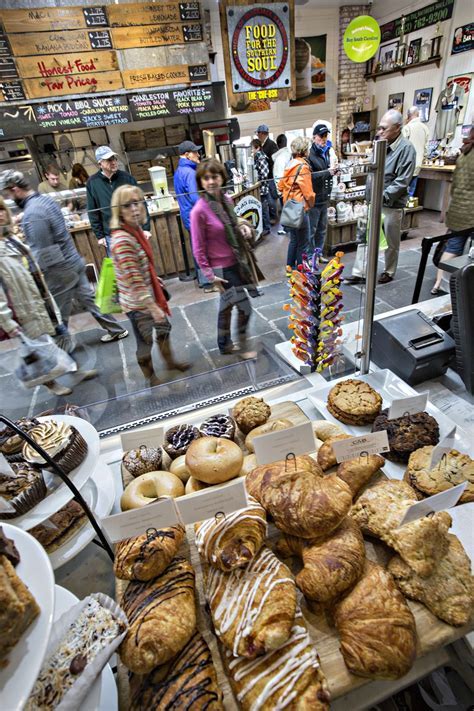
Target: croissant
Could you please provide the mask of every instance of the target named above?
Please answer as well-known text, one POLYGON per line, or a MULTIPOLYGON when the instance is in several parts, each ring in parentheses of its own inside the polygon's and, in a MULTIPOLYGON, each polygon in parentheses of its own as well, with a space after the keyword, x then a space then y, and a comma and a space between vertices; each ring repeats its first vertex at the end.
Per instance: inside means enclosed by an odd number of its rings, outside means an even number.
POLYGON ((147 533, 134 538, 125 539, 118 543, 116 547, 114 565, 114 573, 117 578, 128 580, 148 581, 161 574, 175 556, 184 538, 185 530, 183 526, 175 526, 170 528, 158 529, 151 529, 147 533))
POLYGON ((448 534, 448 549, 446 555, 442 558, 433 573, 428 578, 423 578, 415 573, 398 555, 392 558, 388 567, 402 593, 409 598, 422 602, 434 615, 451 625, 460 626, 467 624, 471 617, 474 606, 474 579, 471 573, 471 562, 462 545, 456 536, 448 534))
POLYGON ((142 711, 146 709, 162 709, 178 711, 185 709, 189 711, 223 711, 222 694, 219 688, 216 672, 213 663, 211 653, 202 635, 197 630, 182 651, 166 664, 155 668, 146 676, 131 674, 129 678, 131 699, 128 711, 142 711))
POLYGON ((317 461, 323 471, 325 471, 337 465, 336 455, 335 454, 332 447, 332 442, 340 440, 350 438, 350 435, 344 434, 338 434, 325 440, 318 451, 317 461))
POLYGON ((196 627, 196 617, 194 593, 194 570, 185 558, 175 558, 162 575, 148 582, 130 582, 122 598, 122 607, 129 621, 129 629, 119 649, 120 658, 127 668, 138 674, 147 674, 155 667, 165 663, 178 653, 190 639, 196 627))
POLYGON ((310 640, 302 613, 298 610, 288 639, 282 646, 254 660, 241 657, 233 657, 230 651, 226 650, 223 656, 224 664, 234 692, 243 711, 273 711, 277 709, 283 709, 303 711, 327 711, 329 707, 329 694, 327 682, 320 666, 319 658, 310 640))
POLYGON ((354 498, 362 488, 367 484, 377 471, 383 467, 385 463, 385 459, 381 456, 376 454, 376 455, 361 456, 347 461, 340 464, 337 470, 338 477, 347 483, 351 491, 354 498))
POLYGON ((407 673, 413 664, 416 654, 416 630, 414 617, 403 596, 397 588, 390 573, 379 565, 366 561, 365 567, 362 577, 352 590, 334 607, 334 622, 340 637, 340 648, 346 665, 350 672, 359 676, 375 679, 398 679, 407 673))
POLYGON ((279 529, 288 534, 304 538, 313 538, 327 535, 337 528, 349 511, 352 503, 352 496, 348 485, 335 475, 321 477, 309 471, 287 471, 274 477, 265 475, 261 484, 261 494, 262 504, 279 529))
POLYGON ((322 540, 309 541, 291 536, 285 536, 277 545, 277 551, 283 555, 294 554, 300 556, 303 562, 303 568, 296 576, 296 583, 298 587, 309 600, 325 604, 339 596, 354 584, 361 576, 365 561, 365 547, 359 526, 348 517, 341 524, 329 537, 322 540))
POLYGON ((308 455, 297 456, 293 459, 282 460, 271 463, 273 464, 259 466, 253 469, 246 477, 246 487, 248 494, 261 503, 261 486, 264 478, 274 478, 278 475, 293 471, 308 471, 320 476, 322 476, 323 472, 317 463, 308 455))
POLYGON ((284 644, 290 635, 296 608, 296 587, 290 571, 268 548, 263 547, 249 565, 243 569, 236 569, 230 573, 224 573, 215 568, 209 567, 205 587, 205 594, 210 610, 216 634, 224 645, 234 656, 255 657, 284 644))
POLYGON ((265 511, 259 503, 250 497, 249 506, 219 519, 211 519, 195 524, 196 544, 199 552, 206 562, 225 572, 247 565, 256 555, 265 541, 267 528, 265 511))
POLYGON ((420 576, 427 577, 433 573, 441 557, 445 555, 448 545, 447 534, 452 520, 447 512, 436 512, 432 517, 422 518, 401 527, 399 525, 407 509, 418 500, 413 489, 403 481, 390 480, 380 482, 364 491, 352 508, 351 515, 360 525, 362 532, 376 537, 398 552, 402 559, 420 576))

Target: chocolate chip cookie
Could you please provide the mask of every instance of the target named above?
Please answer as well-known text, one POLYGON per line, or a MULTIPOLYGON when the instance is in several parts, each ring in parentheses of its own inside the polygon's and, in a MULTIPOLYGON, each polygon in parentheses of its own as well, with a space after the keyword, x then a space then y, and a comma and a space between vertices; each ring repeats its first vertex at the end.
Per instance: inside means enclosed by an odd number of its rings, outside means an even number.
POLYGON ((448 451, 435 466, 431 468, 431 459, 433 446, 425 446, 412 453, 409 458, 406 474, 406 479, 411 486, 426 496, 430 496, 449 489, 466 481, 468 483, 458 503, 465 503, 474 501, 474 461, 467 455, 455 450, 448 451))
POLYGON ((380 412, 382 404, 382 397, 368 384, 362 381, 354 379, 348 379, 336 384, 330 391, 328 395, 327 408, 330 413, 337 419, 346 424, 355 425, 363 425, 372 423, 380 412))
POLYGON ((372 428, 372 432, 386 430, 391 451, 383 455, 388 459, 397 462, 407 463, 411 453, 420 448, 429 445, 436 445, 439 441, 439 427, 436 420, 426 412, 422 412, 404 416, 394 419, 388 419, 388 409, 384 409, 375 420, 372 428))

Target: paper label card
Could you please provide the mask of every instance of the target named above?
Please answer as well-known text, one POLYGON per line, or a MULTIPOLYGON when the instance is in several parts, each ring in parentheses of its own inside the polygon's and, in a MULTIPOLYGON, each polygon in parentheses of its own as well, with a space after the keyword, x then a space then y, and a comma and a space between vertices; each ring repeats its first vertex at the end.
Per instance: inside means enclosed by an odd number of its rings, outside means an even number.
POLYGON ((130 432, 125 432, 120 435, 121 439, 122 448, 124 452, 137 448, 141 445, 144 445, 150 447, 158 447, 162 445, 164 440, 164 428, 159 426, 152 426, 154 427, 140 429, 130 432))
POLYGON ((115 543, 126 538, 137 536, 145 533, 149 529, 159 529, 177 525, 180 523, 177 511, 175 505, 175 501, 172 497, 167 497, 151 503, 146 506, 106 517, 101 520, 101 525, 111 542, 115 543))
POLYGON ((456 426, 454 426, 442 440, 433 448, 431 456, 430 469, 433 469, 441 460, 444 454, 446 454, 454 448, 455 444, 456 426))
POLYGON ((2 474, 13 477, 16 476, 14 471, 7 460, 3 454, 0 454, 0 474, 2 474))
POLYGON ((433 512, 437 512, 449 509, 455 506, 458 502, 467 485, 468 482, 466 481, 446 491, 434 495, 416 503, 409 507, 405 513, 399 525, 399 527, 413 522, 433 512))
POLYGON ((369 455, 389 452, 389 446, 387 432, 384 430, 377 432, 371 433, 351 438, 333 442, 332 447, 338 463, 344 462, 358 457, 366 453, 369 455))
POLYGON ((182 523, 186 525, 209 519, 221 515, 226 515, 248 506, 248 498, 245 486, 245 477, 240 477, 229 482, 217 487, 213 487, 206 489, 175 499, 175 503, 182 523))
POLYGON ((395 419, 401 417, 406 414, 414 414, 425 411, 428 399, 428 391, 414 396, 393 400, 388 412, 388 419, 395 419))
POLYGON ((276 461, 284 460, 289 453, 297 455, 307 454, 316 450, 315 436, 311 422, 308 422, 286 429, 273 432, 256 437, 253 441, 256 458, 259 465, 269 464, 276 461))

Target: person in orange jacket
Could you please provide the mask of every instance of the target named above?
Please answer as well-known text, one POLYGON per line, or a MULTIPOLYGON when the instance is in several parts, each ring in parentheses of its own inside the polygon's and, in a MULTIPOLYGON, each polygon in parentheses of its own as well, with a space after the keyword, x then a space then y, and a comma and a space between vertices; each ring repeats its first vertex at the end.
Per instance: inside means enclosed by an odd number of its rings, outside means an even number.
POLYGON ((309 139, 302 137, 297 137, 292 142, 290 146, 292 154, 292 159, 288 165, 278 185, 278 189, 282 196, 284 205, 290 198, 304 203, 305 213, 303 223, 298 229, 292 227, 289 231, 290 240, 288 245, 287 262, 288 266, 295 268, 302 263, 302 257, 304 253, 309 253, 311 249, 310 244, 310 225, 308 211, 315 203, 315 194, 312 186, 311 169, 307 160, 311 143, 309 139))

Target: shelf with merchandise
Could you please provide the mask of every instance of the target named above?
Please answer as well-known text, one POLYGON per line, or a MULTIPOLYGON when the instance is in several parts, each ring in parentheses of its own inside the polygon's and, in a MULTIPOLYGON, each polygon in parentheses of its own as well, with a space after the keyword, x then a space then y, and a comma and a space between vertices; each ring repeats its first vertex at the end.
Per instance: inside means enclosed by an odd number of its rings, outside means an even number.
POLYGON ((436 63, 438 69, 442 60, 441 54, 427 60, 405 65, 388 70, 377 72, 371 72, 364 75, 365 80, 372 80, 375 82, 377 78, 395 74, 400 72, 404 77, 405 71, 413 69, 423 67, 436 63))

